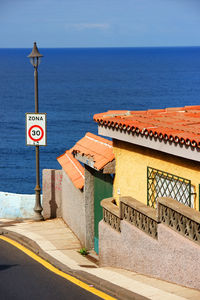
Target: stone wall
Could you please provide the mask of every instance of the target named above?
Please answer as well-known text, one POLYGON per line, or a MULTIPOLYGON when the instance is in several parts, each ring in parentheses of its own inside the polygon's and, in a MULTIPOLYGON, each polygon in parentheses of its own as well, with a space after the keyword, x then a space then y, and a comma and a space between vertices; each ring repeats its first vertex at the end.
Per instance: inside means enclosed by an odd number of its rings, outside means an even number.
POLYGON ((112 198, 103 200, 102 203, 104 214, 104 218, 99 225, 99 247, 100 265, 122 268, 141 273, 182 285, 193 288, 200 289, 200 283, 199 279, 200 271, 200 213, 173 200, 168 198, 160 198, 158 202, 158 209, 156 210, 146 206, 132 198, 122 196, 119 209, 118 207, 113 208, 114 202, 112 198))
POLYGON ((46 169, 44 169, 42 173, 42 180, 43 200, 43 215, 44 219, 48 219, 57 217, 61 217, 61 208, 62 188, 62 170, 46 169))
POLYGON ((62 191, 62 198, 61 215, 64 220, 69 226, 79 239, 83 247, 90 249, 94 247, 94 194, 93 196, 94 190, 94 186, 92 170, 90 167, 85 166, 85 182, 84 189, 82 190, 76 188, 66 173, 63 170, 62 191))
POLYGON ((83 192, 82 190, 76 188, 67 174, 63 171, 62 193, 61 215, 61 216, 71 229, 74 232, 81 242, 83 245, 85 242, 85 233, 84 235, 85 227, 84 205, 84 201, 83 192))
POLYGON ((57 170, 47 169, 43 170, 43 213, 44 219, 46 219, 58 217, 62 217, 63 219, 78 238, 84 248, 90 249, 94 247, 94 191, 93 172, 90 167, 85 166, 85 185, 83 190, 76 188, 71 180, 66 173, 62 170, 57 170))

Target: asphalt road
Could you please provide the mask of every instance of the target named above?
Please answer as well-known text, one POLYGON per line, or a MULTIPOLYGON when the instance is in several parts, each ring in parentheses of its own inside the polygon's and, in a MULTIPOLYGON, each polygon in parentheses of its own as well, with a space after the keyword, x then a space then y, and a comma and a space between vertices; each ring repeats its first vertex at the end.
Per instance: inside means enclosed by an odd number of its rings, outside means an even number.
POLYGON ((12 245, 4 241, 0 240, 0 300, 35 300, 39 299, 44 300, 60 300, 65 299, 95 300, 102 299, 59 276, 50 271, 24 253, 12 245))

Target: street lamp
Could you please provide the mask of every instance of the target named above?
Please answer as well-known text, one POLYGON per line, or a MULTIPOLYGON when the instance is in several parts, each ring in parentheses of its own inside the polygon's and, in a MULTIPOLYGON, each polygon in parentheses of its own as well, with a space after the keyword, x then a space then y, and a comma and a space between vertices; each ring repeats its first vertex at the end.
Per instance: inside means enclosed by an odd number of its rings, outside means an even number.
MULTIPOLYGON (((39 163, 39 146, 37 145, 35 146, 36 152, 36 180, 35 195, 36 193, 34 212, 35 210, 35 220, 39 221, 44 219, 41 213, 42 211, 41 201, 40 194, 41 190, 40 185, 39 163)), ((41 56, 42 58, 44 56, 40 54, 37 47, 36 42, 34 42, 34 45, 32 51, 28 57, 30 58, 31 63, 34 67, 34 75, 35 95, 35 113, 37 113, 39 112, 38 103, 38 67, 41 60, 41 56)))

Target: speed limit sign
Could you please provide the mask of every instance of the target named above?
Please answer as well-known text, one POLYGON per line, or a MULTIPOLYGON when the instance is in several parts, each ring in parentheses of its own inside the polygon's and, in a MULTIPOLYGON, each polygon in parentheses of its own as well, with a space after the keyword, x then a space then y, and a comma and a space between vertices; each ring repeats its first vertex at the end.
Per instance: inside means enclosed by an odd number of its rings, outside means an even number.
POLYGON ((26 143, 27 145, 38 146, 46 146, 46 113, 26 113, 26 143))

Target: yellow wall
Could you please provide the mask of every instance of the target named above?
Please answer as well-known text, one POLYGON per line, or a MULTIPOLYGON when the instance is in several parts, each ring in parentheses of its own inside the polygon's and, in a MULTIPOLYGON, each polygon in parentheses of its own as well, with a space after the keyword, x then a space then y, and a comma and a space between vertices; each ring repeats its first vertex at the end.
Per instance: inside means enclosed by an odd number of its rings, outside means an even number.
POLYGON ((130 196, 146 204, 147 204, 147 166, 157 169, 191 180, 191 184, 194 185, 195 190, 194 191, 196 194, 194 204, 195 209, 199 210, 199 195, 200 173, 200 163, 161 152, 143 147, 120 141, 116 140, 113 140, 113 146, 115 155, 116 163, 116 168, 114 186, 114 196, 117 200, 121 196, 130 196))

